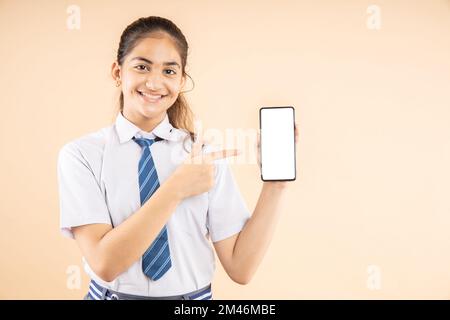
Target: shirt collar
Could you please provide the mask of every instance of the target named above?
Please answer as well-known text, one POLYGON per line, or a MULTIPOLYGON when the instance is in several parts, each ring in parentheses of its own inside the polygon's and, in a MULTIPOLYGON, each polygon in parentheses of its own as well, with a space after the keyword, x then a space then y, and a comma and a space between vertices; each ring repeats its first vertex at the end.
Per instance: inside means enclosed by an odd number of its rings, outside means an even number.
MULTIPOLYGON (((121 144, 130 140, 137 135, 144 137, 149 137, 149 133, 142 130, 127 119, 120 112, 116 119, 115 125, 117 133, 121 144)), ((175 128, 170 124, 169 119, 166 112, 164 119, 155 127, 151 133, 156 136, 166 140, 173 141, 177 141, 179 136, 175 134, 175 128)))

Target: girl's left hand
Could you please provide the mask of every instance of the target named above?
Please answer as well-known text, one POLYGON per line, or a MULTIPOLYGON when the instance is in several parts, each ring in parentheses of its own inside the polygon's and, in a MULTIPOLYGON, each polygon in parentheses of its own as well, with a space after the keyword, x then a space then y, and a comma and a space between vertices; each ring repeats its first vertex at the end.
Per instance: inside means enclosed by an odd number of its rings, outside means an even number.
MULTIPOLYGON (((257 159, 260 170, 261 168, 260 149, 260 134, 258 131, 257 138, 257 159)), ((267 181, 263 183, 266 184, 270 184, 275 186, 284 187, 289 182, 283 181, 279 181, 267 182, 267 181)), ((299 134, 298 125, 296 121, 294 127, 295 142, 296 146, 298 144, 299 136, 299 134)))

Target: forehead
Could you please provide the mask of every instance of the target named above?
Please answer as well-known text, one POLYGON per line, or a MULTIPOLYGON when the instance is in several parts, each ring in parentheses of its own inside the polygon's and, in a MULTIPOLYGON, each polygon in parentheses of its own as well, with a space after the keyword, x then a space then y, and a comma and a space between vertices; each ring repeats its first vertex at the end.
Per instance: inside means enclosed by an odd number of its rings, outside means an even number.
POLYGON ((151 35, 140 40, 137 44, 129 54, 126 60, 130 60, 138 56, 146 58, 156 63, 161 63, 167 61, 177 61, 181 66, 181 58, 177 50, 174 40, 167 35, 151 35))

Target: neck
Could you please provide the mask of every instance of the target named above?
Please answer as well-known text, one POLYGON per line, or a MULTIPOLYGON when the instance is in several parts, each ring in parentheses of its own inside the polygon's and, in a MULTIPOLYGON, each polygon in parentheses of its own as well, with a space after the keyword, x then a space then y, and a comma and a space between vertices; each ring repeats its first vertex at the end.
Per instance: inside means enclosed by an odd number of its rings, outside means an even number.
POLYGON ((143 131, 148 132, 152 132, 157 125, 163 121, 166 115, 166 111, 161 114, 157 116, 149 118, 150 117, 145 117, 141 115, 139 116, 133 116, 133 114, 131 114, 123 110, 122 115, 128 120, 143 131))

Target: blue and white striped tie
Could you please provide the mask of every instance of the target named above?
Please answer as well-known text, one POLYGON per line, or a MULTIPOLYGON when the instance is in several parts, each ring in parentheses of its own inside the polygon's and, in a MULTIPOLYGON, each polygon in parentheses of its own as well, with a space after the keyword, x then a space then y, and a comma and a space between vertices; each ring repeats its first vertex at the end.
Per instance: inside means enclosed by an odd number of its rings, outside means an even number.
MULTIPOLYGON (((172 264, 171 263, 167 229, 165 225, 159 234, 143 255, 142 264, 143 273, 153 280, 157 280, 163 276, 170 268, 172 264)), ((138 169, 140 197, 141 205, 145 203, 159 187, 159 182, 156 170, 150 149, 150 147, 153 143, 162 139, 157 137, 155 140, 140 138, 134 138, 134 140, 143 150, 138 169)))

